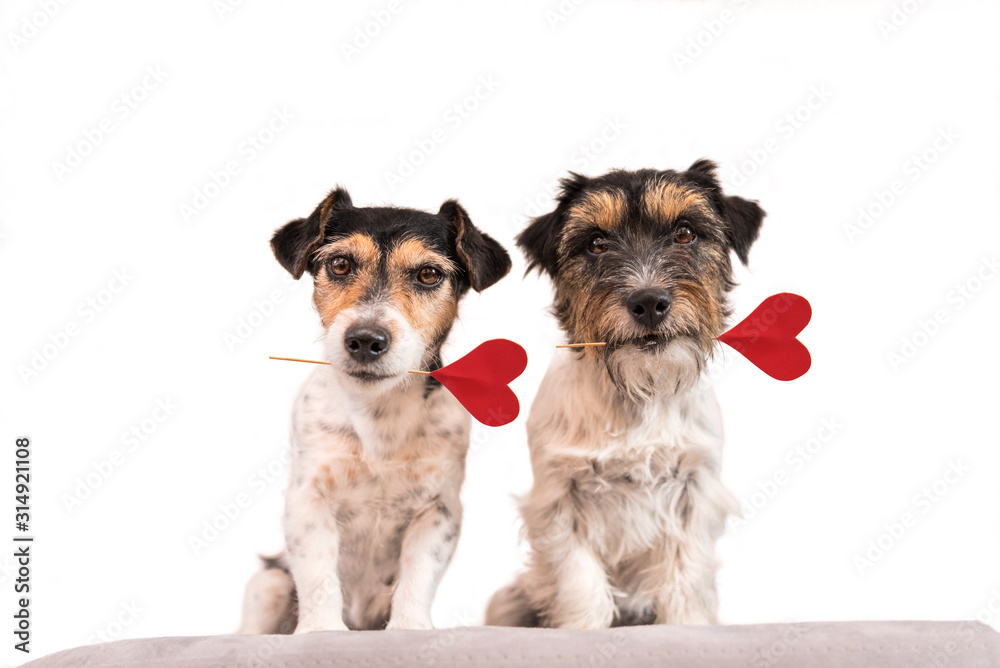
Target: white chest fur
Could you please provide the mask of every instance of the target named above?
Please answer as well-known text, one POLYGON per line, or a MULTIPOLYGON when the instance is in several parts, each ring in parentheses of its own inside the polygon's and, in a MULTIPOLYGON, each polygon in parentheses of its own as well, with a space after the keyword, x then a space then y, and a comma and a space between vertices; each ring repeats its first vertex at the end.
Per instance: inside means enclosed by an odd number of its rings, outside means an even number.
POLYGON ((639 404, 618 394, 599 364, 560 351, 551 364, 530 412, 528 432, 535 482, 521 509, 533 553, 531 567, 523 580, 535 607, 555 625, 588 627, 609 623, 613 615, 620 620, 701 623, 714 619, 714 543, 735 503, 718 478, 723 439, 720 410, 707 380, 701 377, 690 389, 639 404))
POLYGON ((461 516, 459 495, 464 476, 464 461, 469 441, 470 416, 443 387, 426 394, 423 380, 415 378, 403 386, 376 397, 342 386, 342 376, 319 368, 303 386, 294 408, 290 477, 286 505, 285 529, 290 558, 335 565, 343 598, 343 620, 349 628, 382 628, 386 622, 394 590, 400 576, 400 562, 408 532, 422 518, 436 513, 452 527, 440 536, 453 546, 461 516))

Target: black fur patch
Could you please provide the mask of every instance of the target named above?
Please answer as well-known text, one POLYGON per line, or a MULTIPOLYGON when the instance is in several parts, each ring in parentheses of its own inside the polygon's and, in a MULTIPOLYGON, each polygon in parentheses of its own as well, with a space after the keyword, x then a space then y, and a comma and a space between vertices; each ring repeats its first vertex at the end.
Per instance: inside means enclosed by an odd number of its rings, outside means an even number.
POLYGON ((415 238, 425 243, 430 248, 452 259, 461 270, 452 279, 456 294, 462 296, 470 287, 480 292, 497 282, 510 270, 511 262, 508 253, 498 242, 474 226, 467 212, 454 200, 445 201, 437 214, 399 207, 355 207, 347 191, 339 187, 320 203, 309 217, 288 222, 274 234, 271 243, 275 256, 284 268, 297 279, 306 271, 315 276, 319 268, 312 257, 324 244, 355 233, 361 233, 371 238, 376 245, 386 251, 403 238, 415 238))
MULTIPOLYGON (((723 194, 712 161, 698 160, 687 171, 615 170, 594 179, 575 174, 564 180, 554 211, 534 219, 516 238, 527 258, 529 271, 536 269, 551 276, 555 290, 553 312, 570 341, 605 342, 605 347, 580 349, 577 356, 603 360, 615 386, 653 387, 655 379, 649 372, 644 382, 633 368, 626 379, 611 360, 621 346, 652 352, 667 342, 682 337, 694 342, 702 353, 709 355, 729 313, 727 295, 732 286, 732 253, 746 264, 750 247, 758 236, 764 213, 757 203, 723 194), (632 303, 654 291, 667 305, 656 319, 644 316, 648 311, 632 303)), ((674 383, 679 392, 680 377, 674 383)))
POLYGON ((297 279, 305 272, 311 254, 323 244, 329 219, 337 211, 352 208, 352 203, 349 194, 339 186, 329 194, 315 209, 309 217, 292 221, 281 228, 273 235, 271 242, 272 249, 276 258, 283 267, 297 279))
POLYGON ((623 193, 629 201, 627 226, 634 230, 653 224, 644 218, 642 208, 631 204, 640 199, 648 184, 653 181, 675 182, 680 185, 695 188, 703 192, 724 224, 723 231, 728 248, 746 265, 750 247, 758 236, 765 213, 756 202, 733 196, 725 196, 716 175, 716 164, 709 160, 703 159, 697 161, 685 172, 670 170, 657 171, 649 169, 633 171, 615 170, 598 177, 591 178, 574 173, 562 180, 555 210, 534 219, 516 238, 517 245, 524 253, 528 261, 528 271, 537 269, 555 277, 559 266, 558 248, 570 209, 585 193, 613 190, 623 193))
POLYGON ((511 267, 511 259, 504 249, 496 241, 486 234, 481 232, 473 225, 467 213, 456 200, 447 200, 437 213, 451 222, 449 244, 465 269, 466 280, 473 289, 480 292, 498 281, 508 273, 511 267))
POLYGON ((758 237, 765 213, 756 201, 751 201, 735 196, 725 196, 716 175, 717 165, 708 159, 701 159, 692 164, 684 174, 689 179, 708 193, 721 218, 729 224, 726 233, 729 244, 744 265, 748 263, 749 248, 758 237))

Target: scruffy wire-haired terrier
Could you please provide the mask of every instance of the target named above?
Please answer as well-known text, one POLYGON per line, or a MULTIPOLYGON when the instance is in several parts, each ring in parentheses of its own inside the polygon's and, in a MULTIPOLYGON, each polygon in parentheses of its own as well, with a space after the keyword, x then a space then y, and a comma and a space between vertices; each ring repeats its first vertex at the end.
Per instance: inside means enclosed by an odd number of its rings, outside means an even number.
POLYGON ((765 213, 755 202, 723 195, 712 161, 698 160, 687 171, 614 171, 594 179, 574 174, 563 181, 557 209, 532 221, 516 240, 530 264, 552 277, 555 293, 554 314, 570 342, 599 342, 607 345, 557 351, 533 403, 526 427, 535 483, 520 507, 530 551, 527 570, 493 597, 487 610, 486 624, 591 629, 634 624, 712 624, 717 618, 715 543, 736 503, 719 479, 722 438, 721 414, 703 370, 729 313, 726 296, 732 285, 731 250, 745 264, 765 213))
POLYGON ((462 517, 460 495, 470 437, 471 417, 455 398, 430 376, 407 374, 408 370, 431 370, 441 367, 440 351, 457 316, 459 300, 470 288, 480 292, 501 279, 510 269, 510 257, 497 241, 480 232, 457 201, 445 201, 437 214, 392 207, 354 207, 347 192, 338 188, 320 203, 310 217, 290 222, 276 232, 271 243, 276 259, 297 279, 307 272, 314 278, 313 301, 322 322, 325 356, 331 365, 316 367, 299 394, 293 408, 291 461, 284 520, 286 551, 266 564, 247 584, 241 633, 268 634, 343 629, 431 628, 430 609, 436 589, 455 549, 462 517))

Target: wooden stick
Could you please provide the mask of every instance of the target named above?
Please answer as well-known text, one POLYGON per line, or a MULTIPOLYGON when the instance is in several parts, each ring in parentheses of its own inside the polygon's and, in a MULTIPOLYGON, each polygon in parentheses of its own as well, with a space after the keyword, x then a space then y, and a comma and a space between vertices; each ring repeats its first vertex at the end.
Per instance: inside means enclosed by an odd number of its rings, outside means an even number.
MULTIPOLYGON (((286 357, 269 356, 269 359, 276 360, 289 361, 318 364, 330 365, 330 362, 286 357)), ((423 371, 409 370, 408 373, 424 375, 431 375, 431 372, 423 371)))
POLYGON ((321 364, 329 365, 329 362, 287 357, 281 357, 269 356, 269 359, 287 361, 302 362, 306 363, 321 364))
MULTIPOLYGON (((562 344, 555 345, 556 348, 564 348, 587 347, 595 347, 604 346, 608 344, 605 342, 592 342, 588 343, 562 344)), ((713 340, 720 340, 716 337, 712 337, 713 340)))

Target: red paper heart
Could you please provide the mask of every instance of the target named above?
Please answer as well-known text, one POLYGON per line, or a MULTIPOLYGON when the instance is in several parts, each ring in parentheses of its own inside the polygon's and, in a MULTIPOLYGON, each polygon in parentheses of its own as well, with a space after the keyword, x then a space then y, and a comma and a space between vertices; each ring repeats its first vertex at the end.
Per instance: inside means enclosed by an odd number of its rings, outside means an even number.
POLYGON ((492 339, 484 342, 460 359, 431 373, 434 378, 441 382, 476 419, 487 426, 501 426, 512 422, 519 415, 519 403, 517 397, 507 385, 523 373, 527 363, 527 352, 518 344, 506 339, 492 339))
POLYGON ((756 366, 773 378, 786 381, 796 379, 808 371, 811 365, 811 358, 808 350, 796 337, 810 321, 812 312, 809 302, 801 296, 790 293, 781 293, 768 297, 745 319, 717 338, 736 350, 756 366))

